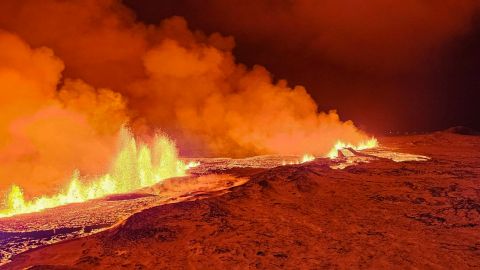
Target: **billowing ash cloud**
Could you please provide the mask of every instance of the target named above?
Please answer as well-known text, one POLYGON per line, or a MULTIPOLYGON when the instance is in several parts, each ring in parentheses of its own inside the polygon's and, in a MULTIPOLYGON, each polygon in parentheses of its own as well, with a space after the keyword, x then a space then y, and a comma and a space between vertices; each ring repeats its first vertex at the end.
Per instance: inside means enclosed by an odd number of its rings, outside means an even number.
POLYGON ((390 130, 424 130, 444 128, 450 125, 468 122, 459 110, 475 112, 474 95, 465 90, 465 84, 473 90, 477 82, 473 79, 464 83, 453 82, 445 88, 446 77, 455 76, 451 70, 465 71, 464 63, 449 60, 454 55, 466 58, 472 55, 472 47, 477 39, 465 40, 462 35, 477 36, 480 0, 449 0, 439 1, 417 0, 394 1, 374 0, 204 0, 164 0, 162 5, 152 1, 123 0, 132 7, 146 20, 156 22, 159 14, 179 14, 185 16, 190 24, 209 32, 216 31, 234 36, 237 42, 236 57, 249 64, 264 64, 276 75, 304 85, 322 108, 337 108, 342 114, 371 129, 381 131, 390 130), (452 44, 460 44, 459 49, 452 49, 452 44), (471 32, 473 25, 477 25, 477 32, 471 32), (454 107, 449 104, 453 103, 462 105, 454 107), (144 8, 146 2, 151 4, 148 8, 144 8))
POLYGON ((336 112, 317 113, 317 105, 302 86, 289 87, 284 80, 274 81, 266 69, 260 66, 249 68, 235 62, 232 52, 234 39, 216 34, 208 35, 188 29, 185 19, 177 17, 166 20, 155 26, 136 22, 130 11, 114 0, 43 1, 1 1, 0 36, 0 174, 0 190, 15 181, 33 193, 45 193, 66 179, 75 167, 87 174, 93 174, 105 169, 115 150, 115 136, 123 123, 128 122, 137 135, 147 137, 153 130, 161 129, 177 140, 182 151, 192 155, 221 155, 236 156, 273 153, 286 154, 325 154, 336 140, 357 143, 368 138, 351 123, 341 122, 336 112))
POLYGON ((47 193, 52 187, 64 182, 76 167, 87 173, 98 173, 102 171, 114 152, 114 134, 122 123, 127 120, 125 104, 120 95, 108 89, 96 89, 79 80, 65 80, 63 87, 58 84, 65 64, 53 54, 52 50, 45 47, 33 49, 17 36, 6 32, 0 32, 0 180, 0 189, 3 190, 13 182, 21 184, 28 189, 41 193, 47 193))

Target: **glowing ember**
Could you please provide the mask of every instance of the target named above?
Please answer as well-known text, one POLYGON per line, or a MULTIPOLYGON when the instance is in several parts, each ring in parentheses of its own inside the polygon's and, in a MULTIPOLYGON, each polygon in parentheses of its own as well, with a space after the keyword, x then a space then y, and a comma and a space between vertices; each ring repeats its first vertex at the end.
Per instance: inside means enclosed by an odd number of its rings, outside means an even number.
POLYGON ((378 146, 378 142, 376 138, 372 137, 372 138, 366 141, 360 142, 359 144, 355 145, 349 143, 345 143, 341 141, 337 141, 335 145, 330 151, 327 156, 328 157, 332 159, 337 158, 338 156, 338 151, 345 148, 350 148, 354 150, 361 150, 374 148, 378 146))
POLYGON ((137 144, 131 133, 124 129, 120 134, 121 147, 108 174, 93 178, 81 177, 78 171, 74 172, 69 184, 68 188, 64 191, 52 196, 43 196, 30 201, 26 201, 22 190, 19 186, 13 185, 6 198, 5 209, 0 210, 0 217, 5 217, 27 213, 37 212, 47 208, 51 208, 71 203, 82 202, 92 199, 99 198, 110 194, 123 193, 158 183, 163 180, 172 177, 183 176, 188 168, 194 167, 199 165, 199 163, 190 163, 186 165, 178 159, 178 155, 176 147, 173 141, 166 137, 157 135, 151 145, 147 145, 142 143, 137 144))

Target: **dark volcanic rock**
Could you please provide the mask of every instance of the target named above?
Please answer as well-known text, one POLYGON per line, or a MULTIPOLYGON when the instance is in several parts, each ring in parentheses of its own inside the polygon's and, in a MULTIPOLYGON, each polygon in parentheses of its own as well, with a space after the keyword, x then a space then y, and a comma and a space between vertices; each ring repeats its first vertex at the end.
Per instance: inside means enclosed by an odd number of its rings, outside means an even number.
POLYGON ((241 186, 231 188, 229 193, 154 207, 135 214, 110 230, 91 236, 46 247, 19 255, 2 269, 21 269, 34 265, 56 265, 70 269, 340 269, 368 268, 373 269, 480 269, 480 152, 480 137, 444 134, 387 138, 381 143, 395 147, 399 151, 432 156, 430 161, 399 163, 384 159, 358 165, 346 170, 331 170, 320 161, 299 165, 286 166, 249 172, 250 181, 241 186))

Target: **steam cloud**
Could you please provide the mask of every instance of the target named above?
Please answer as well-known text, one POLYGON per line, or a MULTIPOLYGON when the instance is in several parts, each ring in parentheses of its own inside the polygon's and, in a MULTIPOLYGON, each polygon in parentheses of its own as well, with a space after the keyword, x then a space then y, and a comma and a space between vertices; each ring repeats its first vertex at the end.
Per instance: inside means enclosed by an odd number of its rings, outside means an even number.
POLYGON ((48 193, 49 189, 67 179, 76 167, 87 173, 98 173, 102 171, 114 152, 114 132, 118 130, 104 125, 106 119, 110 125, 118 126, 127 119, 125 113, 125 104, 118 94, 106 89, 97 90, 81 81, 66 80, 59 89, 59 81, 65 64, 53 54, 52 50, 44 47, 33 49, 15 35, 0 31, 0 164, 0 188, 4 189, 13 182, 19 183, 40 193, 48 193))
POLYGON ((122 124, 128 122, 138 136, 148 137, 154 129, 161 129, 176 139, 183 153, 194 155, 219 155, 238 156, 273 153, 286 154, 326 154, 336 140, 356 143, 367 139, 367 135, 360 131, 350 121, 342 122, 336 112, 317 113, 317 105, 302 86, 289 87, 284 79, 274 82, 266 69, 260 66, 250 68, 236 63, 232 51, 234 44, 233 38, 216 33, 209 35, 188 29, 186 21, 179 17, 170 18, 157 25, 146 25, 136 21, 131 11, 115 0, 41 1, 12 1, 0 1, 0 29, 0 69, 0 191, 13 182, 26 188, 27 194, 47 194, 66 180, 76 167, 84 174, 95 174, 105 169, 116 150, 116 135, 122 124))
MULTIPOLYGON (((465 120, 457 110, 463 106, 451 107, 452 99, 457 104, 464 104, 462 95, 451 86, 450 91, 444 88, 443 77, 454 76, 449 70, 466 70, 449 59, 456 53, 468 57, 468 48, 476 45, 465 42, 465 37, 475 35, 480 13, 480 0, 447 0, 439 1, 417 0, 394 1, 374 0, 215 0, 163 0, 170 5, 153 4, 144 9, 145 3, 156 3, 152 1, 123 0, 129 5, 135 8, 147 21, 156 22, 159 14, 183 14, 191 24, 207 32, 216 31, 233 35, 237 41, 236 55, 248 64, 260 63, 267 66, 277 76, 288 78, 293 82, 307 85, 310 94, 318 101, 321 108, 338 108, 342 116, 353 117, 359 125, 367 127, 371 130, 426 130, 444 128, 448 125, 459 124, 465 120), (465 51, 453 48, 461 43, 465 51)), ((475 107, 471 101, 466 107, 475 107)))

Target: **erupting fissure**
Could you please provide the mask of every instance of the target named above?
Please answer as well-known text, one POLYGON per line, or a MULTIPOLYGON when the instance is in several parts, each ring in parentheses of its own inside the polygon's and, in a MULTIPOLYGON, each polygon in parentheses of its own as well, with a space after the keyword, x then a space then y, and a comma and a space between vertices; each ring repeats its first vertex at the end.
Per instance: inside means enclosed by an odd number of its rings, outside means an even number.
POLYGON ((165 179, 173 177, 184 176, 188 168, 199 164, 186 164, 179 159, 177 150, 174 142, 167 137, 162 135, 156 135, 152 144, 138 143, 130 132, 124 128, 120 133, 120 150, 113 162, 110 171, 103 175, 95 177, 82 177, 78 171, 74 172, 67 189, 53 196, 42 196, 29 201, 25 200, 22 188, 14 184, 7 195, 5 209, 0 210, 0 217, 6 217, 15 215, 35 212, 71 203, 81 202, 105 196, 110 194, 123 193, 158 183, 165 179))
MULTIPOLYGON (((78 203, 112 194, 128 192, 158 183, 165 179, 173 177, 184 176, 189 168, 199 166, 198 162, 185 163, 179 159, 177 149, 174 142, 164 135, 156 135, 152 144, 138 143, 130 132, 126 129, 122 129, 120 133, 120 149, 112 164, 110 171, 103 175, 95 177, 81 177, 79 170, 74 172, 67 189, 53 196, 42 196, 29 201, 25 200, 21 186, 13 185, 6 197, 5 208, 0 211, 0 217, 8 217, 13 215, 30 213, 71 203, 78 203)), ((338 141, 326 156, 332 159, 337 157, 339 150, 346 148, 360 150, 377 147, 378 142, 374 137, 357 145, 338 141)), ((316 158, 310 154, 305 154, 296 164, 306 163, 316 158)), ((283 166, 288 164, 284 161, 283 166)))
POLYGON ((377 147, 378 145, 378 140, 373 137, 368 140, 358 143, 360 144, 354 145, 350 143, 346 143, 342 141, 339 140, 335 145, 329 152, 327 156, 331 159, 337 158, 338 156, 338 151, 342 149, 349 148, 353 149, 354 150, 363 150, 377 147))
POLYGON ((114 159, 116 134, 124 122, 129 124, 135 137, 148 137, 153 129, 160 128, 173 137, 186 155, 236 158, 264 155, 290 156, 289 161, 297 164, 325 156, 337 140, 355 145, 370 138, 351 121, 342 119, 335 109, 322 113, 306 88, 300 85, 291 86, 285 79, 277 79, 264 67, 256 65, 250 67, 236 61, 233 38, 216 33, 210 35, 189 28, 186 21, 179 17, 168 18, 157 25, 146 25, 129 17, 120 1, 52 1, 26 1, 21 9, 0 0, 0 8, 7 17, 0 20, 0 190, 6 190, 15 184, 7 198, 5 210, 0 210, 0 216, 31 212, 72 202, 82 201, 112 193, 127 192, 136 188, 156 183, 161 179, 181 175, 186 171, 175 157, 160 162, 154 158, 155 146, 139 145, 132 138, 125 141, 122 149, 114 159), (56 195, 47 197, 43 195, 56 193, 64 184, 66 189, 56 195), (111 160, 115 160, 107 174, 102 175, 111 160), (49 12, 37 12, 45 7, 49 12), (312 154, 302 159, 301 154, 312 154))

